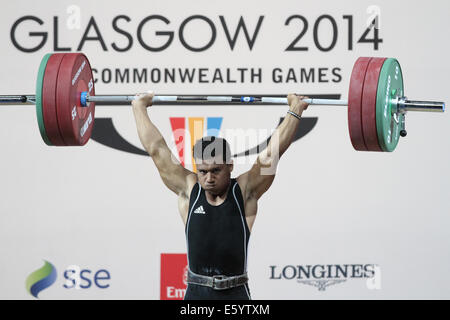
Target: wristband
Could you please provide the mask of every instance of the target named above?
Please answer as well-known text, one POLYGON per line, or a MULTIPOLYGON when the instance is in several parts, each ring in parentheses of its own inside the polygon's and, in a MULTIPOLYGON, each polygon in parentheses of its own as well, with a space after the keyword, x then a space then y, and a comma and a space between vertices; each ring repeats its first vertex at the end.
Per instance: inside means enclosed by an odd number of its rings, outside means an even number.
POLYGON ((299 120, 301 119, 301 116, 289 110, 288 109, 287 113, 290 114, 295 117, 299 120))

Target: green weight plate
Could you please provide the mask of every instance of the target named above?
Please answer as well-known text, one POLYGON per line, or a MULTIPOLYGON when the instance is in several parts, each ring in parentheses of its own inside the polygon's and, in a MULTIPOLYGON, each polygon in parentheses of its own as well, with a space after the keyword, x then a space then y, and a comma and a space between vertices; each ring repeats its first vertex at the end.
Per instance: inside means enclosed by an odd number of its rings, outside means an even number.
POLYGON ((44 123, 43 110, 42 95, 44 79, 45 72, 48 61, 52 54, 46 54, 41 61, 38 72, 36 84, 36 105, 35 103, 39 131, 43 140, 47 145, 51 146, 53 145, 47 135, 44 123))
POLYGON ((394 151, 399 141, 402 119, 405 115, 399 115, 398 117, 394 117, 394 112, 396 112, 394 102, 396 97, 403 97, 404 93, 402 73, 400 65, 397 59, 387 58, 382 66, 378 82, 376 105, 376 122, 378 141, 382 150, 390 152, 394 151))

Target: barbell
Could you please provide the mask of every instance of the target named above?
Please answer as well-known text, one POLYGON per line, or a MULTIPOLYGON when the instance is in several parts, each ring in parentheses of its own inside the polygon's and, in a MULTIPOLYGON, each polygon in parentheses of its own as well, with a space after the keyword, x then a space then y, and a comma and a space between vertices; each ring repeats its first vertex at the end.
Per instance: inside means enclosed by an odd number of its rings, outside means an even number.
MULTIPOLYGON (((81 146, 87 143, 92 133, 96 105, 125 105, 136 99, 135 95, 95 95, 94 81, 90 64, 86 56, 81 53, 56 53, 44 55, 38 70, 35 95, 0 95, 0 104, 35 104, 39 131, 44 142, 51 146, 81 146)), ((445 102, 408 100, 404 94, 403 76, 399 62, 395 58, 359 57, 353 66, 348 93, 348 100, 328 99, 303 99, 311 105, 331 105, 348 106, 348 121, 350 137, 353 147, 360 151, 381 151, 390 152, 395 150, 400 136, 406 136, 405 117, 407 111, 445 112, 445 102)), ((211 95, 156 95, 153 99, 153 105, 168 105, 187 104, 210 105, 243 104, 270 105, 287 105, 287 98, 283 96, 211 95)))

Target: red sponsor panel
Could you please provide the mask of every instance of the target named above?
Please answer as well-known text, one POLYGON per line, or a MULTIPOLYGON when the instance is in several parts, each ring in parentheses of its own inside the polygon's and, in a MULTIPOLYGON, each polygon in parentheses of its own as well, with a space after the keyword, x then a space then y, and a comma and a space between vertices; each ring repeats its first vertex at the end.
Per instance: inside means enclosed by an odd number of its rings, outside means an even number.
POLYGON ((161 253, 161 269, 160 292, 160 300, 180 300, 184 299, 185 294, 187 286, 187 254, 169 254, 161 253))

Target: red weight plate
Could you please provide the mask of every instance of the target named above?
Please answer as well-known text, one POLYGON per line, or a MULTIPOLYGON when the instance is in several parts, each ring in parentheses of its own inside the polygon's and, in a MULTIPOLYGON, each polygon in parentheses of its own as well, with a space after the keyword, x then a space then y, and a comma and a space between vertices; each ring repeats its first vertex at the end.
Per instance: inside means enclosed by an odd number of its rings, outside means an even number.
POLYGON ((80 94, 84 91, 88 91, 90 95, 95 95, 92 72, 88 59, 81 53, 66 53, 62 60, 58 74, 57 92, 56 93, 58 123, 62 137, 67 146, 80 146, 86 144, 91 135, 94 122, 95 103, 90 103, 89 107, 82 107, 80 101, 80 94))
POLYGON ((376 106, 378 81, 381 69, 386 58, 372 58, 368 66, 364 81, 364 85, 362 99, 362 126, 365 144, 368 151, 382 151, 382 150, 378 141, 378 137, 376 123, 376 106))
POLYGON ((368 150, 364 141, 364 137, 362 127, 362 111, 361 106, 364 83, 367 68, 371 59, 370 57, 359 57, 353 67, 350 82, 348 98, 348 121, 350 137, 353 146, 355 150, 364 151, 368 150))
POLYGON ((44 76, 43 83, 42 96, 43 116, 46 133, 53 145, 58 146, 66 146, 61 136, 59 129, 57 117, 56 98, 56 91, 58 72, 61 62, 65 54, 63 53, 57 53, 51 55, 47 63, 44 76))

